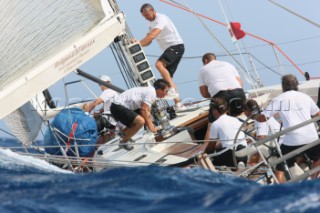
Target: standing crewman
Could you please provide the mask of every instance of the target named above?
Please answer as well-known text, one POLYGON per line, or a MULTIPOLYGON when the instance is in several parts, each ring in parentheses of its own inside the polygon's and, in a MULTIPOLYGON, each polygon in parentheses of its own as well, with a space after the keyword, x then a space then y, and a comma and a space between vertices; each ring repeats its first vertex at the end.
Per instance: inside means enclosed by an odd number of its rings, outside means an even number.
MULTIPOLYGON (((146 20, 150 21, 150 31, 140 42, 140 46, 147 46, 151 44, 154 39, 156 39, 158 43, 160 48, 164 51, 157 61, 155 65, 157 69, 160 73, 163 79, 167 81, 171 85, 166 98, 174 98, 176 111, 183 110, 186 108, 181 102, 176 86, 173 81, 173 76, 185 51, 183 41, 176 28, 170 19, 166 15, 156 12, 151 4, 142 4, 140 11, 142 15, 146 20)), ((134 38, 131 42, 137 42, 134 38)))

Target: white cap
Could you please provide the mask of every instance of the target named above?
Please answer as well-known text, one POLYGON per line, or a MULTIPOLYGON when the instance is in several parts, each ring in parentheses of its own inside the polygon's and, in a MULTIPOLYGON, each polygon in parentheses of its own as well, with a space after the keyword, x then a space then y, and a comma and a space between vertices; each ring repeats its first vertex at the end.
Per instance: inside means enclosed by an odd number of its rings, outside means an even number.
POLYGON ((102 75, 101 77, 100 75, 100 79, 103 81, 106 81, 111 82, 111 78, 110 77, 106 75, 102 75))

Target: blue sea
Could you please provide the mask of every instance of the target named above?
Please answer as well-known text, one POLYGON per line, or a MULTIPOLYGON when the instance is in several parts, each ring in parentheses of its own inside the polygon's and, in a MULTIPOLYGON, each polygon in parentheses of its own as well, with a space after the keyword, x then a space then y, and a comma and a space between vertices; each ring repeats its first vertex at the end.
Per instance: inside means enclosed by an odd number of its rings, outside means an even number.
MULTIPOLYGON (((59 212, 63 213, 68 212, 86 213, 91 212, 201 212, 273 212, 277 213, 288 212, 320 212, 320 180, 306 181, 299 183, 268 186, 262 186, 254 182, 227 175, 216 174, 202 169, 190 169, 158 167, 116 168, 99 173, 83 174, 72 174, 57 168, 42 161, 29 157, 21 156, 8 150, 0 149, 0 187, 1 191, 0 198, 0 212, 48 212, 52 213, 59 212)), ((0 145, 10 144, 11 140, 1 140, 0 145)))

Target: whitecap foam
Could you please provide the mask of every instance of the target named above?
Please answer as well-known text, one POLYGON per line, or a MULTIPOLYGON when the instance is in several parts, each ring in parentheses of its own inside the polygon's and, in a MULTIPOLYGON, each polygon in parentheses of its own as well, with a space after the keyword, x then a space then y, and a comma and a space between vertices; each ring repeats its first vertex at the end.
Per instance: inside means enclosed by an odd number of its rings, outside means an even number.
POLYGON ((43 171, 49 172, 68 173, 72 174, 72 172, 65 170, 62 169, 50 164, 44 160, 38 159, 31 156, 26 156, 13 152, 9 149, 0 149, 0 166, 6 168, 15 170, 17 169, 21 170, 21 167, 25 167, 34 168, 43 171))

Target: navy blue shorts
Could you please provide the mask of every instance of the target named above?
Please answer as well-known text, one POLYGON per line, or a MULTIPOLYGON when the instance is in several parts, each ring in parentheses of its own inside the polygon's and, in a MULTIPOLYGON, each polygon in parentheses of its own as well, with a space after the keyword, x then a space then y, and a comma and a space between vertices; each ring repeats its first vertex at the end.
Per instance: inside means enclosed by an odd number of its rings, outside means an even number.
MULTIPOLYGON (((307 150, 299 154, 306 154, 311 160, 316 161, 320 159, 320 144, 316 146, 315 146, 310 149, 307 150)), ((283 145, 283 143, 280 147, 282 154, 283 155, 287 154, 303 146, 304 145, 296 146, 291 146, 283 145)), ((293 167, 297 156, 286 160, 288 167, 293 167)), ((279 171, 285 171, 284 164, 285 163, 281 163, 277 165, 276 168, 279 171)))
POLYGON ((111 114, 116 121, 119 121, 127 127, 130 127, 134 120, 138 115, 138 114, 130 109, 129 109, 122 105, 117 105, 119 104, 112 103, 110 107, 110 110, 111 114))
MULTIPOLYGON (((229 110, 229 114, 232 116, 237 116, 243 112, 243 104, 245 103, 246 97, 243 89, 241 88, 236 88, 238 89, 228 90, 224 90, 220 91, 213 96, 212 98, 221 98, 225 100, 227 102, 229 110)), ((216 120, 213 115, 213 111, 211 105, 210 107, 208 117, 209 122, 212 123, 216 120)))
MULTIPOLYGON (((233 157, 233 150, 231 149, 222 154, 212 158, 212 161, 213 165, 218 166, 222 166, 234 167, 238 166, 234 164, 233 157)), ((247 156, 243 157, 236 157, 236 163, 243 162, 246 166, 248 160, 247 156)), ((246 147, 240 144, 236 147, 236 151, 240 150, 245 148, 246 147)), ((219 149, 215 151, 218 152, 219 152, 226 148, 222 148, 224 149, 219 149)))
POLYGON ((169 72, 172 78, 174 74, 183 55, 185 50, 184 45, 185 44, 179 44, 177 45, 171 46, 167 48, 159 58, 158 60, 165 62, 166 66, 166 68, 169 72))

